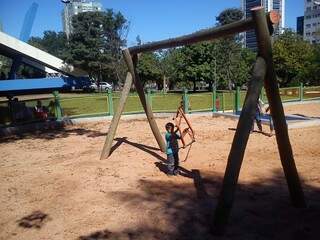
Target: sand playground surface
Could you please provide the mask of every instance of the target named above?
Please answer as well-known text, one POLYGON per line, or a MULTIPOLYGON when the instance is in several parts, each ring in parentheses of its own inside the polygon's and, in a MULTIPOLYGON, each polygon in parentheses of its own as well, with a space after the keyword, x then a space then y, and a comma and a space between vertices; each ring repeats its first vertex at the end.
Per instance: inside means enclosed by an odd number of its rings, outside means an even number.
MULTIPOLYGON (((38 133, 1 140, 0 167, 0 239, 6 240, 13 239, 19 240, 72 239, 91 240, 114 239, 283 239, 320 239, 320 126, 298 129, 290 129, 289 133, 297 168, 301 178, 308 208, 298 209, 292 207, 278 152, 275 138, 256 133, 251 134, 249 140, 240 175, 235 200, 226 234, 222 237, 215 237, 210 234, 209 227, 217 202, 232 140, 235 132, 229 129, 236 128, 237 120, 222 117, 192 116, 190 120, 196 132, 196 142, 192 145, 188 159, 184 162, 188 149, 180 151, 181 165, 181 176, 169 177, 164 173, 166 156, 160 152, 146 120, 121 120, 114 143, 112 155, 108 159, 99 160, 101 151, 110 121, 80 124, 69 126, 63 130, 38 133)), ((290 114, 301 114, 316 118, 320 118, 320 103, 286 106, 286 112, 290 114)), ((164 135, 164 125, 172 118, 156 118, 158 125, 164 135)))

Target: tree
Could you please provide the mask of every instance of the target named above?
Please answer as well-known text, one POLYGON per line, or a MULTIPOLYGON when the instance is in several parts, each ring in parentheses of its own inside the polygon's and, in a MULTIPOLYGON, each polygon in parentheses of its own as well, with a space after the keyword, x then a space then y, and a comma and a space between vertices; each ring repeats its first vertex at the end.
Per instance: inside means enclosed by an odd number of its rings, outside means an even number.
POLYGON ((216 19, 218 23, 217 25, 224 25, 229 24, 233 22, 241 20, 243 17, 243 13, 240 9, 236 8, 230 8, 223 10, 216 18, 216 19))
MULTIPOLYGON (((235 37, 231 36, 223 39, 212 42, 207 42, 166 50, 159 51, 155 53, 141 54, 138 69, 141 78, 144 82, 149 81, 156 81, 159 89, 165 85, 165 82, 169 82, 169 90, 175 85, 190 87, 191 83, 194 91, 196 90, 198 82, 207 82, 211 90, 213 85, 220 88, 227 88, 231 89, 235 85, 242 85, 248 80, 250 71, 256 55, 248 49, 243 49, 235 37)), ((243 15, 239 9, 225 9, 217 18, 218 22, 217 25, 224 25, 241 19, 243 15)), ((140 44, 142 40, 137 36, 137 40, 140 44)))
POLYGON ((299 81, 304 82, 309 81, 305 77, 309 75, 307 71, 312 69, 312 63, 315 58, 312 45, 302 39, 302 37, 298 35, 290 29, 288 29, 276 39, 273 46, 273 55, 275 66, 276 73, 279 78, 279 83, 281 87, 285 87, 291 84, 295 79, 295 82, 299 81))
MULTIPOLYGON (((228 87, 230 91, 237 80, 237 77, 242 76, 247 74, 241 72, 241 74, 236 74, 240 72, 233 68, 242 66, 243 68, 246 64, 241 61, 241 46, 238 42, 239 38, 239 35, 234 36, 229 36, 224 38, 221 48, 225 54, 221 56, 223 57, 225 63, 223 69, 226 79, 228 87)), ((243 17, 243 13, 240 9, 236 8, 228 8, 221 12, 216 19, 218 21, 217 25, 220 26, 232 23, 233 22, 241 20, 243 17)), ((246 69, 245 70, 246 73, 246 69)))
POLYGON ((124 66, 121 60, 121 47, 126 46, 126 40, 125 40, 128 29, 128 24, 126 19, 120 12, 115 13, 110 9, 105 12, 85 12, 74 16, 72 21, 73 31, 69 40, 69 46, 64 57, 65 61, 74 65, 88 72, 90 76, 98 80, 98 82, 105 78, 115 83, 122 79, 123 79, 124 66))
MULTIPOLYGON (((185 82, 192 81, 194 92, 196 88, 196 82, 200 81, 204 81, 208 83, 211 90, 213 85, 220 88, 224 88, 228 87, 230 90, 235 85, 241 85, 247 81, 252 64, 255 58, 255 54, 251 51, 246 49, 242 49, 241 45, 234 36, 232 36, 212 42, 207 42, 179 48, 176 51, 176 58, 174 63, 175 75, 176 79, 181 82, 185 82)), ((226 9, 216 18, 218 21, 217 25, 221 25, 228 24, 234 21, 238 21, 242 18, 243 14, 239 9, 226 9)))
POLYGON ((152 52, 148 52, 146 53, 142 53, 139 58, 139 62, 137 68, 138 74, 139 72, 140 79, 144 85, 148 82, 156 82, 158 90, 162 89, 161 74, 161 72, 159 66, 160 62, 156 54, 152 52))
POLYGON ((312 52, 311 63, 307 65, 304 69, 304 71, 299 74, 298 75, 297 79, 304 83, 306 85, 320 86, 320 44, 315 44, 313 45, 312 46, 312 52))
POLYGON ((199 44, 195 44, 190 46, 186 46, 179 49, 178 50, 176 62, 175 64, 177 77, 176 77, 179 81, 186 82, 191 81, 193 84, 193 91, 196 91, 196 82, 200 81, 211 82, 214 77, 214 58, 212 52, 212 44, 208 43, 203 43, 199 44))
POLYGON ((9 74, 12 62, 12 60, 11 59, 4 56, 0 55, 0 75, 1 73, 0 79, 3 80, 7 79, 8 78, 8 74, 9 74))
POLYGON ((162 77, 162 82, 163 91, 165 92, 168 90, 173 89, 173 88, 176 83, 175 74, 175 70, 174 65, 177 60, 178 54, 177 56, 177 51, 174 47, 173 49, 169 49, 163 50, 158 51, 157 54, 159 61, 159 69, 161 73, 162 77))
POLYGON ((57 57, 59 58, 63 58, 68 47, 67 38, 65 33, 64 32, 46 31, 45 31, 43 36, 42 38, 38 37, 31 37, 28 42, 30 44, 57 57))

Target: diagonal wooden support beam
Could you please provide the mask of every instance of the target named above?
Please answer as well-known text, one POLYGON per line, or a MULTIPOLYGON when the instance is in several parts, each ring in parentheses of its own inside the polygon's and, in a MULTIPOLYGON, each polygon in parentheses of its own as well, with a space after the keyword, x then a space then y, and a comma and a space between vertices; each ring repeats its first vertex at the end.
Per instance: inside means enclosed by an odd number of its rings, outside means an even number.
POLYGON ((152 110, 149 104, 146 100, 145 94, 138 74, 136 69, 138 61, 138 57, 136 54, 131 57, 130 53, 128 49, 124 49, 124 54, 129 70, 132 74, 134 83, 139 96, 141 102, 147 117, 149 124, 158 144, 161 151, 165 153, 166 147, 166 145, 155 120, 154 117, 152 110))
POLYGON ((234 195, 236 190, 236 187, 248 140, 254 119, 258 100, 264 81, 267 69, 265 61, 260 57, 258 57, 254 66, 252 78, 249 85, 245 101, 241 113, 233 140, 223 181, 222 188, 214 216, 212 232, 218 235, 223 234, 226 225, 230 214, 234 199, 234 195))
POLYGON ((126 62, 129 71, 128 71, 124 87, 122 91, 118 107, 115 113, 110 126, 108 132, 103 148, 100 158, 101 159, 107 158, 110 154, 111 149, 113 141, 120 119, 122 113, 131 88, 133 82, 134 82, 142 104, 145 111, 152 131, 161 150, 161 151, 165 152, 166 146, 160 132, 158 128, 155 120, 150 106, 147 102, 145 96, 142 85, 136 70, 137 58, 137 54, 132 57, 128 49, 122 51, 124 59, 126 62))
POLYGON ((264 9, 260 7, 252 9, 252 17, 256 24, 255 29, 259 51, 259 55, 264 58, 267 64, 267 74, 264 83, 275 128, 276 137, 281 161, 284 172, 287 182, 292 202, 295 207, 306 207, 306 204, 298 173, 296 167, 290 142, 287 125, 279 92, 278 84, 273 61, 271 40, 270 37, 270 33, 268 29, 268 23, 265 17, 264 9))
POLYGON ((112 145, 115 135, 120 119, 121 115, 123 111, 133 82, 133 80, 132 76, 130 72, 128 72, 126 77, 125 84, 122 91, 117 109, 114 115, 108 131, 106 139, 103 148, 100 158, 100 159, 104 159, 108 157, 110 154, 111 149, 112 145))

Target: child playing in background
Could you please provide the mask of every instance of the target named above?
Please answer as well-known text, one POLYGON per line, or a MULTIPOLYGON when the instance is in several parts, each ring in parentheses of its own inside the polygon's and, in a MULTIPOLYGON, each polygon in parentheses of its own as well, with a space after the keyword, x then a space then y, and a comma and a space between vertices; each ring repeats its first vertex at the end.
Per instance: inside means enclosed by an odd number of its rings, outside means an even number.
MULTIPOLYGON (((261 99, 259 98, 257 102, 255 116, 254 115, 254 120, 255 120, 257 125, 260 132, 262 132, 262 125, 261 121, 262 109, 263 103, 261 99)), ((253 132, 254 130, 254 121, 252 127, 251 131, 253 132)))
POLYGON ((166 131, 167 131, 165 135, 166 145, 166 151, 168 163, 168 175, 178 175, 179 171, 178 172, 179 164, 179 153, 178 155, 179 150, 178 139, 182 139, 181 138, 177 133, 178 130, 174 131, 174 124, 170 122, 165 125, 166 131))
POLYGON ((272 116, 271 117, 270 105, 266 108, 265 112, 268 113, 270 110, 269 120, 270 134, 271 137, 273 135, 274 127, 272 116))

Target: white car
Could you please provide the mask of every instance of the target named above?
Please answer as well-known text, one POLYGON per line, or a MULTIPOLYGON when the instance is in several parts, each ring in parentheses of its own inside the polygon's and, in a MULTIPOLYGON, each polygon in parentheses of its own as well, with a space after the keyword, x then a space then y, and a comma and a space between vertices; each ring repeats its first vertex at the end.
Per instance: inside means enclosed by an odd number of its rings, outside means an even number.
POLYGON ((90 86, 91 89, 98 90, 106 91, 107 90, 112 89, 112 85, 106 82, 100 82, 99 87, 98 86, 96 83, 92 83, 90 86))

